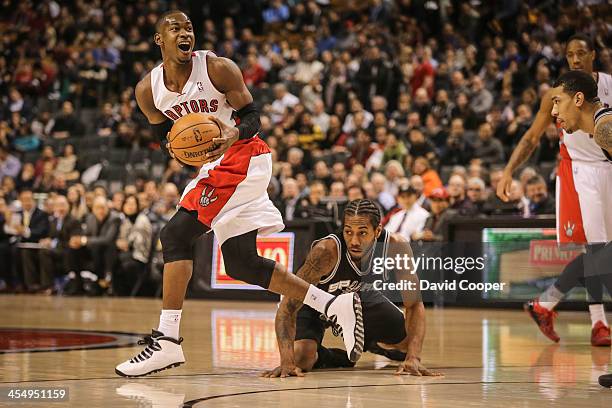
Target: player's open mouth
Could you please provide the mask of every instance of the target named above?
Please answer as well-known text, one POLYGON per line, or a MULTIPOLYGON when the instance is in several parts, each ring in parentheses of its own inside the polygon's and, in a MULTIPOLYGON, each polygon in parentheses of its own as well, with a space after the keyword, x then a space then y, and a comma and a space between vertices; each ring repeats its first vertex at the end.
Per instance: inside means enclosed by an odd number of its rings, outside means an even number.
POLYGON ((180 50, 186 53, 190 51, 191 50, 191 46, 190 42, 186 41, 185 42, 181 42, 177 45, 180 50))

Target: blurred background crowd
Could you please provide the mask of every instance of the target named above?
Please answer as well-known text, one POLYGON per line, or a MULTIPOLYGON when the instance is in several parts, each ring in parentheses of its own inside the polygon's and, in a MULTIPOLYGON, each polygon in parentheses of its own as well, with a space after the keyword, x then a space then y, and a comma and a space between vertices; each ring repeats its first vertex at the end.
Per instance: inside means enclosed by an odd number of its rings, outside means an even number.
POLYGON ((564 56, 565 42, 577 31, 591 37, 597 52, 596 70, 612 73, 610 8, 606 1, 530 0, 463 1, 447 0, 319 0, 129 1, 97 0, 55 1, 1 0, 0 5, 0 243, 0 291, 133 295, 149 293, 148 281, 161 264, 157 234, 176 209, 182 189, 198 169, 183 167, 168 157, 152 134, 134 99, 134 84, 160 62, 160 54, 152 39, 159 14, 175 7, 188 13, 194 25, 198 49, 208 49, 235 61, 262 112, 262 136, 273 151, 274 173, 268 192, 286 220, 338 218, 344 202, 364 196, 376 200, 384 211, 386 228, 414 240, 441 240, 442 226, 449 217, 510 215, 528 217, 554 213, 554 183, 559 134, 552 121, 535 154, 513 183, 510 202, 500 202, 493 193, 509 154, 531 124, 543 93, 567 66, 564 56))

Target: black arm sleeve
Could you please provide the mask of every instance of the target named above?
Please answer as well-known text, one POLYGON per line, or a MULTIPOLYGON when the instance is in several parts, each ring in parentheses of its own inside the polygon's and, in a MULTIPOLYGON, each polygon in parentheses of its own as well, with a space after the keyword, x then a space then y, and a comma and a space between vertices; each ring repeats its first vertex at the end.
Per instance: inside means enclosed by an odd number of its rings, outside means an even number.
POLYGON ((165 146, 167 133, 172 129, 173 122, 169 120, 165 120, 167 121, 157 124, 151 124, 152 131, 155 138, 161 142, 163 146, 165 146))
POLYGON ((239 140, 248 139, 252 137, 258 133, 260 129, 261 125, 260 118, 260 114, 257 108, 254 103, 250 103, 237 111, 237 115, 240 120, 240 124, 236 127, 239 129, 239 140))

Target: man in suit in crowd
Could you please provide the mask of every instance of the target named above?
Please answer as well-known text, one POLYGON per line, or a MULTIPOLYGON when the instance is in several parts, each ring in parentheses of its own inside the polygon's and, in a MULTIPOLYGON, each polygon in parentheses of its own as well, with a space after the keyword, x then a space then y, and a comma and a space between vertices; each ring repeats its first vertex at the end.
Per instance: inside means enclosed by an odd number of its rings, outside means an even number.
POLYGON ((81 224, 69 214, 70 207, 66 196, 56 196, 53 201, 53 215, 50 221, 50 228, 49 237, 40 240, 41 249, 39 252, 39 256, 41 272, 41 288, 47 293, 51 293, 54 280, 54 278, 66 274, 69 270, 69 266, 66 260, 66 256, 69 249, 69 241, 74 236, 81 235, 81 224))
POLYGON ((87 215, 82 235, 73 236, 69 239, 67 257, 69 271, 74 272, 75 284, 68 294, 73 294, 82 292, 81 271, 90 270, 96 275, 98 284, 104 289, 109 287, 112 274, 112 268, 117 259, 117 252, 115 244, 119 231, 121 219, 110 211, 108 199, 103 196, 98 196, 93 200, 92 213, 87 215))
POLYGON ((13 248, 13 252, 14 258, 17 262, 16 267, 17 278, 16 278, 18 289, 21 282, 24 283, 28 291, 35 292, 40 290, 40 280, 38 275, 39 271, 37 251, 38 242, 42 239, 48 236, 49 228, 49 221, 48 214, 37 208, 36 203, 34 199, 32 190, 28 189, 23 189, 20 193, 18 199, 21 204, 21 210, 16 212, 12 218, 5 231, 14 237, 15 246, 13 248))

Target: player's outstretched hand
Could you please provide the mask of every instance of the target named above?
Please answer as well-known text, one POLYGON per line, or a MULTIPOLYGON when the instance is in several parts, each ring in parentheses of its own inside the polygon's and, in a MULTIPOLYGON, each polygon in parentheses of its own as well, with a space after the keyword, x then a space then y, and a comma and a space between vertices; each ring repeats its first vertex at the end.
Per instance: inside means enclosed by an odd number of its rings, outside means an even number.
POLYGON ((222 121, 214 116, 210 116, 210 119, 217 123, 219 127, 221 132, 221 136, 212 140, 215 145, 215 149, 207 154, 207 161, 212 162, 216 160, 220 157, 230 148, 232 144, 238 140, 239 136, 239 131, 236 127, 227 125, 222 121))
POLYGON ((496 191, 497 195, 502 201, 507 202, 509 201, 510 190, 513 179, 511 174, 504 172, 502 177, 498 182, 496 191))
POLYGON ((406 360, 399 365, 395 375, 403 375, 426 376, 440 376, 444 375, 440 372, 434 371, 428 369, 422 364, 418 358, 414 357, 407 357, 406 360))
POLYGON ((268 378, 284 378, 292 376, 299 377, 304 377, 304 374, 300 368, 293 365, 282 365, 277 367, 272 370, 266 371, 260 375, 263 377, 268 378))

